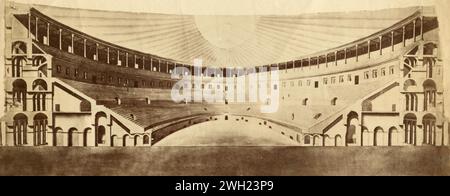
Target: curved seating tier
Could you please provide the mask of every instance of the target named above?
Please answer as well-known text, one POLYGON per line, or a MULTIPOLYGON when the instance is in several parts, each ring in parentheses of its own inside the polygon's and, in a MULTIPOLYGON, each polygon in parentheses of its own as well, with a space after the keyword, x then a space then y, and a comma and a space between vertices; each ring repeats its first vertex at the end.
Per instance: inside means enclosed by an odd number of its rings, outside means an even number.
POLYGON ((238 115, 245 115, 263 118, 295 126, 305 131, 319 123, 323 123, 328 120, 335 120, 329 117, 352 105, 359 100, 371 94, 376 93, 377 89, 386 87, 394 82, 392 77, 385 78, 363 83, 358 85, 326 86, 318 89, 312 88, 300 88, 296 90, 291 90, 289 97, 280 100, 278 112, 265 114, 260 112, 260 104, 241 103, 219 104, 195 103, 183 104, 185 103, 174 103, 170 98, 170 90, 132 88, 116 87, 86 83, 63 79, 61 80, 91 97, 97 100, 97 104, 104 105, 121 115, 143 126, 148 127, 163 122, 168 122, 173 119, 178 119, 198 115, 215 115, 228 113, 238 115), (115 100, 118 96, 122 102, 119 106, 115 100), (331 101, 334 98, 338 98, 334 106, 331 101), (147 103, 145 98, 151 98, 151 104, 147 103), (308 103, 304 105, 303 100, 308 97, 308 103))

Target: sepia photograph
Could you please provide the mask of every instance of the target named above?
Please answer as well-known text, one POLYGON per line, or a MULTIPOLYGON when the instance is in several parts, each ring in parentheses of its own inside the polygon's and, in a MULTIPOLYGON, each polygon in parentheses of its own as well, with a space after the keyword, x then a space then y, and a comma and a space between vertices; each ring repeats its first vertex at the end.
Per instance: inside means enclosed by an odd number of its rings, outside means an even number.
MULTIPOLYGON (((1 0, 0 9, 0 176, 418 176, 450 176, 450 3, 446 0, 274 0, 47 0, 1 0)), ((172 187, 176 190, 193 190, 204 192, 218 187, 181 181, 172 187)), ((269 191, 277 185, 272 182, 260 181, 255 188, 269 191)), ((229 182, 224 181, 221 187, 227 187, 229 182)))

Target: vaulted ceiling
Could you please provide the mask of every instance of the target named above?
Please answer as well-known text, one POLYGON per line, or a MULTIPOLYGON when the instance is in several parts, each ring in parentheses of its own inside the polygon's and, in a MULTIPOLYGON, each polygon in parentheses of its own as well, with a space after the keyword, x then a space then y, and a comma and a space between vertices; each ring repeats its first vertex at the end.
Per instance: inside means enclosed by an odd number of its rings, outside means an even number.
POLYGON ((121 46, 175 60, 192 65, 195 58, 201 58, 205 66, 238 67, 243 67, 264 65, 299 59, 303 56, 339 46, 367 36, 386 28, 409 16, 420 8, 415 7, 373 11, 364 11, 341 13, 325 13, 294 15, 235 16, 199 15, 173 15, 148 13, 114 12, 91 10, 83 10, 36 5, 34 7, 43 13, 71 27, 101 39, 121 46))

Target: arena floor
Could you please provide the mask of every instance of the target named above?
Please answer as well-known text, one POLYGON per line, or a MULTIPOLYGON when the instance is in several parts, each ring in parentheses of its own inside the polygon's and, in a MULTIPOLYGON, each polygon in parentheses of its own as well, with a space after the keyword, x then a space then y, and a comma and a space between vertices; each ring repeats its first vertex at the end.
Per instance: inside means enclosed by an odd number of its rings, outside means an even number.
POLYGON ((170 135, 156 144, 155 146, 295 146, 299 144, 285 137, 266 126, 257 126, 257 122, 253 122, 250 118, 250 122, 234 121, 235 120, 232 116, 229 121, 221 120, 215 121, 211 121, 195 125, 179 131, 170 135))
POLYGON ((433 147, 358 147, 354 148, 338 147, 221 147, 187 147, 119 148, 87 148, 45 147, 27 148, 5 147, 0 149, 0 175, 138 175, 237 175, 265 176, 280 175, 299 175, 304 176, 319 175, 450 175, 450 149, 433 147))

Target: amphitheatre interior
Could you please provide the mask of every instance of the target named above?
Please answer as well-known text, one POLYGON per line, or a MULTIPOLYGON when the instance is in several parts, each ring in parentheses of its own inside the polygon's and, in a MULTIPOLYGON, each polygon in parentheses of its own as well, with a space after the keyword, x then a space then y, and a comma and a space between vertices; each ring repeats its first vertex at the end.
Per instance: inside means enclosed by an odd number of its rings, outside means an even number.
POLYGON ((447 146, 450 139, 449 119, 444 116, 443 71, 444 63, 441 57, 438 20, 433 7, 415 7, 342 13, 324 13, 281 16, 200 16, 82 10, 47 6, 10 3, 6 7, 5 99, 6 110, 0 125, 0 146, 132 147, 175 146, 333 146, 341 147, 362 146, 447 146), (205 101, 195 102, 187 98, 179 102, 172 101, 174 85, 190 94, 212 92, 226 98, 224 102, 210 103, 205 101), (260 94, 254 102, 250 97, 259 90, 267 85, 267 93, 276 93, 276 97, 266 98, 260 94), (262 78, 277 75, 278 80, 260 84, 252 83, 252 78, 262 78), (264 113, 259 109, 273 103, 277 102, 277 112, 264 113), (244 93, 245 102, 235 101, 239 91, 244 93), (201 59, 201 68, 194 63, 194 59, 201 59), (186 78, 201 81, 185 83, 186 78), (215 68, 214 74, 209 73, 206 68, 215 68))

